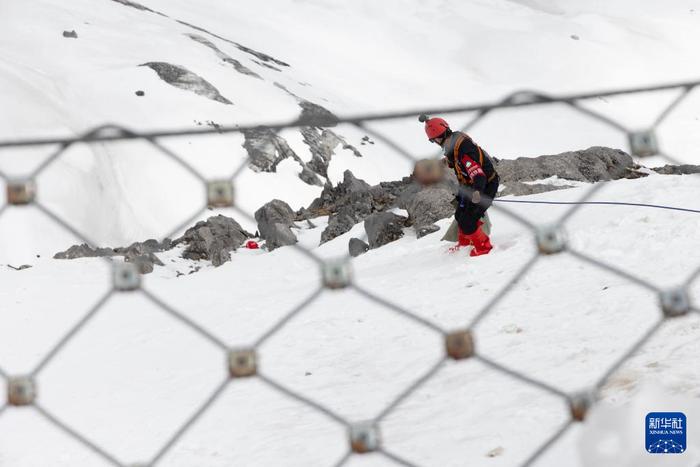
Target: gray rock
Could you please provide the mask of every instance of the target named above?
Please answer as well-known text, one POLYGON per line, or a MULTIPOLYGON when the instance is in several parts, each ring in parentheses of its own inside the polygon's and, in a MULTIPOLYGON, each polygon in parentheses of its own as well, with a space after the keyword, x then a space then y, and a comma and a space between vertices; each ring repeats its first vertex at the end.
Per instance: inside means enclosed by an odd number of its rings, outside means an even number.
POLYGON ((233 103, 220 94, 220 92, 211 84, 203 78, 183 67, 164 62, 147 62, 138 66, 144 66, 150 68, 155 71, 162 80, 171 85, 180 89, 196 93, 196 94, 227 105, 232 105, 233 103))
POLYGON ((303 139, 312 154, 312 158, 308 165, 314 172, 328 179, 327 169, 330 162, 335 153, 336 148, 340 146, 344 149, 351 150, 356 157, 362 157, 362 154, 353 146, 349 144, 341 137, 329 129, 320 129, 314 126, 305 126, 300 129, 303 139))
POLYGON ((373 199, 369 191, 347 193, 337 211, 330 215, 328 225, 321 235, 321 243, 324 243, 351 230, 354 225, 362 221, 373 212, 373 199))
POLYGON ((660 174, 669 175, 680 175, 695 174, 700 173, 700 165, 684 165, 686 164, 677 166, 671 165, 667 165, 663 167, 652 168, 652 170, 660 174))
POLYGON ((407 218, 388 212, 375 213, 366 218, 364 222, 364 226, 368 236, 369 244, 370 248, 377 248, 391 242, 397 240, 403 236, 403 230, 407 218))
POLYGON ((371 192, 371 186, 362 180, 355 177, 350 170, 346 170, 343 175, 343 181, 334 187, 329 182, 325 185, 323 190, 319 197, 312 202, 308 209, 309 212, 316 215, 326 215, 331 212, 336 211, 342 206, 347 204, 347 197, 352 193, 364 193, 369 192, 372 198, 380 196, 375 192, 371 192), (315 214, 316 211, 322 212, 319 214, 315 214))
POLYGON ((187 230, 183 236, 173 242, 173 246, 180 244, 187 244, 181 257, 194 260, 210 260, 214 266, 218 266, 230 260, 230 252, 234 251, 253 235, 247 232, 233 219, 222 215, 218 215, 199 222, 193 227, 187 230))
POLYGON ((268 238, 265 243, 265 246, 270 252, 282 246, 287 246, 295 244, 299 241, 293 231, 288 227, 278 223, 279 224, 273 224, 272 231, 268 233, 268 238))
POLYGON ((54 259, 72 259, 90 257, 106 257, 123 256, 125 261, 137 264, 139 270, 143 275, 152 272, 155 265, 164 266, 162 262, 154 253, 166 251, 172 248, 172 244, 171 240, 166 238, 161 243, 154 239, 150 239, 143 242, 137 242, 127 247, 109 248, 92 248, 86 244, 76 245, 72 246, 64 252, 60 252, 54 255, 54 259))
POLYGON ((271 251, 281 246, 291 245, 297 243, 297 239, 291 228, 296 226, 294 223, 295 213, 288 204, 283 201, 276 199, 267 203, 255 212, 255 218, 258 224, 258 230, 262 238, 266 240, 267 249, 271 251))
POLYGON ((522 196, 547 192, 571 188, 575 185, 559 185, 537 184, 528 184, 520 182, 510 182, 507 184, 502 184, 502 188, 497 195, 496 197, 513 195, 516 196, 522 196))
POLYGON ((243 131, 244 139, 243 146, 247 152, 249 157, 249 167, 253 170, 257 172, 261 171, 274 173, 279 163, 288 158, 295 160, 300 166, 302 170, 298 176, 301 180, 310 185, 323 186, 322 182, 315 171, 308 165, 295 153, 286 140, 271 130, 263 127, 243 131))
POLYGON ((565 179, 583 182, 594 182, 624 178, 637 167, 631 156, 620 150, 601 147, 592 147, 585 150, 567 152, 556 155, 547 155, 534 158, 518 158, 514 160, 497 160, 496 165, 502 184, 508 185, 509 182, 535 181, 544 179, 554 176, 565 179))
POLYGON ((349 253, 352 257, 356 257, 361 255, 369 250, 369 245, 365 242, 360 239, 356 238, 351 238, 348 245, 349 253))
POLYGON ((327 127, 336 126, 338 122, 338 118, 333 113, 321 106, 312 102, 306 100, 302 100, 298 103, 302 109, 299 119, 299 122, 306 126, 327 127))
POLYGON ((62 36, 65 38, 78 38, 77 32, 74 30, 70 30, 72 31, 63 31, 62 36))
POLYGON ((350 170, 345 170, 343 174, 343 182, 341 183, 346 193, 355 193, 366 192, 370 190, 371 186, 363 180, 359 179, 354 176, 350 170))
POLYGON ((453 191, 446 187, 441 185, 431 187, 427 187, 423 189, 410 198, 406 207, 411 221, 417 233, 424 232, 421 236, 432 232, 424 230, 428 227, 433 225, 437 221, 454 215, 455 209, 451 203, 455 196, 453 191))
POLYGON ((309 185, 324 186, 324 184, 315 172, 313 172, 308 166, 304 165, 301 172, 299 174, 299 178, 303 181, 309 185))
POLYGON ((142 274, 148 274, 154 271, 154 265, 163 266, 163 263, 152 253, 148 253, 144 254, 131 256, 126 256, 124 261, 130 262, 136 265, 138 270, 142 274))
POLYGON ((417 238, 421 238, 432 233, 434 233, 440 230, 440 226, 433 224, 431 225, 425 226, 418 228, 416 228, 416 232, 417 238))

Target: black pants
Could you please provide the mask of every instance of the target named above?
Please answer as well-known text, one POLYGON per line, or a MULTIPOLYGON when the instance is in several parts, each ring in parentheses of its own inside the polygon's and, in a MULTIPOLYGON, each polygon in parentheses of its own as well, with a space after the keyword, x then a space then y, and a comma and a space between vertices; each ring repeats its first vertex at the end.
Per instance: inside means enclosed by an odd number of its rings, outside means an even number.
POLYGON ((465 190, 463 194, 458 193, 456 197, 456 205, 455 218, 461 231, 465 234, 469 235, 476 231, 478 227, 478 222, 483 216, 492 203, 493 198, 495 198, 499 184, 498 176, 487 184, 481 198, 481 202, 477 204, 471 202, 471 197, 470 190, 465 190))

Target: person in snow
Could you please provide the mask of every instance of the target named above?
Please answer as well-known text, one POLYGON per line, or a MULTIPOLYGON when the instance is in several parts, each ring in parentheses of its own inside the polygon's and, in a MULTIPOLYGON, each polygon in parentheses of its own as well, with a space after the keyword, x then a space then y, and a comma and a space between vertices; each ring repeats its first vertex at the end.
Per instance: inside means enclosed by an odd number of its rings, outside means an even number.
POLYGON ((451 130, 447 122, 441 118, 429 118, 425 115, 419 115, 419 121, 425 123, 425 131, 430 142, 436 143, 442 147, 444 152, 443 163, 453 169, 459 182, 459 187, 455 202, 455 219, 458 225, 458 242, 453 251, 465 246, 473 245, 470 256, 477 256, 489 253, 493 247, 487 234, 483 231, 481 219, 491 204, 498 190, 499 178, 490 156, 465 133, 451 130))

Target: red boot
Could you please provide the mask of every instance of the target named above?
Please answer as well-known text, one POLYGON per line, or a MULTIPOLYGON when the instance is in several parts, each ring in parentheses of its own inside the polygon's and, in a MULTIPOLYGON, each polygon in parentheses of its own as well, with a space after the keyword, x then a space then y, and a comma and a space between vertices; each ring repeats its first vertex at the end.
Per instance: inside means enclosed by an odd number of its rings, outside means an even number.
POLYGON ((460 248, 471 245, 472 241, 469 235, 464 234, 460 228, 458 228, 458 242, 454 246, 450 247, 449 251, 453 253, 458 251, 460 248))
POLYGON ((490 252, 493 247, 488 236, 483 231, 480 222, 478 227, 476 231, 468 236, 472 244, 473 244, 473 248, 470 253, 470 256, 478 256, 486 254, 490 252))

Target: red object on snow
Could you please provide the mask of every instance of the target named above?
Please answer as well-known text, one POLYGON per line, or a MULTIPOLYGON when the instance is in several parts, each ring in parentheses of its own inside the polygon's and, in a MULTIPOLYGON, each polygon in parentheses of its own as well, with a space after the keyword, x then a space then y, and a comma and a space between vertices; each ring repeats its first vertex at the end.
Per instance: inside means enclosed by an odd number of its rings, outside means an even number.
POLYGON ((259 246, 257 242, 253 240, 250 240, 246 242, 245 246, 249 249, 259 249, 259 246))

